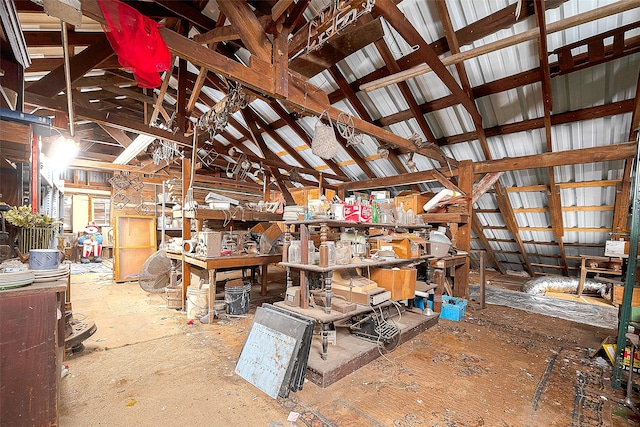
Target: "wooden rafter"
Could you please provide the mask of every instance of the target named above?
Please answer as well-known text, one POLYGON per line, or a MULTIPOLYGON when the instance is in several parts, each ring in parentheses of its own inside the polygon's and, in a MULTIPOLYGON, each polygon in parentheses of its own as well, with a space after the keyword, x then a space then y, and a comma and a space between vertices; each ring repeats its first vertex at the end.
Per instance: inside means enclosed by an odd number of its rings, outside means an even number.
POLYGON ((472 212, 472 229, 474 233, 478 236, 478 238, 485 249, 489 257, 489 260, 493 266, 499 270, 502 274, 506 274, 506 271, 502 265, 502 263, 498 261, 493 248, 484 233, 484 230, 476 212, 472 212))
MULTIPOLYGON (((533 273, 530 267, 525 249, 519 237, 517 218, 513 213, 513 209, 511 202, 498 179, 496 179, 493 184, 496 190, 495 195, 501 214, 511 234, 515 236, 516 243, 528 269, 530 276, 533 273)), ((438 0, 436 4, 445 32, 446 39, 453 55, 460 52, 460 47, 444 0, 438 0)), ((472 106, 478 115, 480 114, 476 108, 472 89, 467 74, 466 69, 463 63, 457 63, 456 67, 462 86, 464 92, 472 102, 472 106)), ((474 120, 476 129, 476 134, 482 151, 485 158, 489 160, 493 158, 488 143, 484 128, 482 123, 474 120)), ((474 225, 479 227, 479 231, 484 237, 484 229, 479 221, 474 225)), ((486 251, 494 251, 490 246, 485 246, 486 251)))
POLYGON ((200 12, 202 11, 193 6, 193 2, 167 0, 154 0, 154 2, 176 15, 182 18, 198 28, 205 31, 216 26, 216 22, 200 12))
MULTIPOLYGON (((258 117, 251 108, 246 108, 240 111, 248 125, 253 141, 262 152, 264 157, 267 159, 275 160, 279 158, 277 155, 269 150, 266 143, 263 138, 261 133, 258 128, 257 122, 258 117)), ((289 191, 283 175, 276 169, 272 169, 267 166, 267 169, 272 176, 274 176, 283 194, 284 199, 289 203, 294 203, 293 198, 289 191)))
MULTIPOLYGON (((627 228, 627 218, 629 210, 631 191, 632 169, 633 163, 633 159, 626 159, 622 177, 622 182, 616 186, 616 193, 613 217, 614 218, 612 228, 614 232, 619 233, 625 232, 627 228)), ((637 80, 633 112, 630 126, 629 135, 630 141, 637 141, 640 123, 640 71, 637 80)))
POLYGON ((473 167, 476 174, 481 173, 521 170, 590 163, 604 162, 608 161, 629 159, 634 156, 637 145, 637 141, 631 141, 612 145, 600 146, 588 148, 563 151, 547 152, 539 154, 525 156, 509 157, 500 159, 475 162, 473 167))
MULTIPOLYGON (((540 33, 538 45, 538 52, 540 63, 540 71, 542 78, 542 96, 544 112, 544 122, 546 145, 547 152, 553 152, 551 128, 552 92, 547 49, 547 39, 544 3, 540 0, 534 0, 534 6, 536 19, 540 33)), ((556 185, 555 171, 553 167, 548 167, 549 181, 549 187, 547 195, 551 224, 562 258, 562 265, 565 275, 569 275, 567 268, 566 256, 563 243, 564 229, 562 211, 562 203, 559 189, 556 185)))
POLYGON ((100 124, 100 127, 123 147, 125 148, 129 146, 132 142, 131 138, 121 129, 117 128, 104 124, 100 124))
MULTIPOLYGON (((71 81, 73 82, 83 77, 89 71, 95 67, 101 62, 114 54, 108 41, 103 35, 101 39, 78 54, 70 58, 70 69, 71 81)), ((36 82, 29 86, 28 91, 47 97, 52 97, 56 95, 65 88, 65 74, 64 65, 56 68, 36 82)))
POLYGON ((458 83, 445 66, 431 46, 427 43, 410 23, 392 0, 378 0, 375 5, 375 10, 387 20, 409 44, 413 46, 417 45, 425 62, 426 62, 458 100, 466 109, 469 113, 477 126, 482 126, 482 117, 480 116, 474 103, 463 90, 458 83))
MULTIPOLYGON (((633 111, 634 104, 635 100, 625 100, 597 106, 584 108, 584 109, 555 114, 550 117, 552 126, 594 119, 622 114, 633 111)), ((491 137, 516 133, 539 129, 544 127, 544 118, 536 118, 515 123, 496 126, 484 130, 486 136, 491 137)), ((476 132, 455 135, 438 139, 438 145, 451 145, 469 141, 477 138, 476 132)))
MULTIPOLYGON (((76 116, 96 123, 109 125, 127 131, 154 136, 158 138, 177 143, 181 145, 191 145, 191 139, 178 134, 175 134, 158 128, 150 127, 141 122, 139 122, 132 117, 119 114, 101 112, 90 108, 74 105, 76 116)), ((52 110, 66 112, 66 103, 61 99, 52 99, 29 93, 25 93, 25 102, 31 105, 45 107, 52 110)), ((77 95, 74 99, 74 103, 77 95)))
MULTIPOLYGON (((427 141, 428 142, 435 143, 435 137, 419 107, 411 90, 406 82, 400 82, 398 86, 404 98, 408 105, 413 117, 418 124, 427 141)), ((390 73, 397 72, 399 68, 386 42, 376 41, 375 45, 390 73)))
MULTIPOLYGON (((348 84, 343 75, 339 71, 335 65, 334 65, 327 69, 328 71, 336 82, 340 88, 344 89, 344 94, 346 98, 356 111, 360 118, 370 122, 373 120, 362 103, 357 97, 355 93, 348 84)), ((345 143, 344 146, 350 156, 368 178, 372 178, 376 175, 371 169, 366 162, 351 145, 347 147, 345 143)), ((397 159, 397 154, 395 153, 390 153, 390 158, 394 155, 397 159)), ((397 169, 399 173, 402 169, 397 169)))
MULTIPOLYGON (((549 24, 546 29, 548 34, 560 31, 601 18, 624 12, 631 9, 638 7, 637 0, 619 0, 621 1, 586 12, 549 24)), ((451 65, 511 46, 538 38, 539 34, 539 30, 537 27, 506 38, 500 39, 495 42, 490 43, 452 55, 443 59, 440 63, 446 66, 451 65)), ((434 64, 423 64, 402 72, 391 75, 365 85, 361 86, 361 90, 373 90, 430 72, 437 71, 430 66, 434 64)), ((440 69, 440 64, 435 66, 440 69)))
POLYGON ((263 61, 271 63, 272 57, 272 46, 259 20, 246 2, 229 0, 219 0, 218 5, 220 9, 229 20, 234 29, 241 34, 242 40, 249 51, 263 61))

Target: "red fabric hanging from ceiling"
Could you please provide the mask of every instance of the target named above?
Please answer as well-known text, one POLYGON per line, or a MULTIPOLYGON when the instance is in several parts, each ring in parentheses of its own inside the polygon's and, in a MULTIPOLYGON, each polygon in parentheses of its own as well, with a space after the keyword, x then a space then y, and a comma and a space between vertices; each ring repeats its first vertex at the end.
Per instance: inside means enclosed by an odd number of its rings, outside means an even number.
POLYGON ((139 86, 145 88, 154 88, 160 86, 161 82, 159 73, 170 69, 171 55, 158 30, 158 23, 143 15, 132 7, 117 0, 97 0, 106 21, 103 27, 106 36, 117 55, 119 63, 124 67, 132 71, 139 86))

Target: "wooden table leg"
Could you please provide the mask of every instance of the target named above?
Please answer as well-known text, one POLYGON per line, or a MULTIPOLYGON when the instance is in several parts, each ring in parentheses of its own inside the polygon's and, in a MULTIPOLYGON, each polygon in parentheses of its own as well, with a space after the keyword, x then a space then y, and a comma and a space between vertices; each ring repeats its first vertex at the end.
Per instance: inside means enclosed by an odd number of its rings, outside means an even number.
POLYGON ((486 270, 485 272, 486 265, 486 261, 485 250, 480 251, 480 309, 486 309, 486 270))
POLYGON ((322 351, 321 356, 322 360, 326 360, 327 359, 328 351, 328 337, 330 325, 330 323, 323 323, 322 326, 322 333, 321 331, 322 339, 322 351))
POLYGON ((212 268, 209 272, 209 323, 212 324, 214 317, 214 304, 216 292, 216 270, 212 268))
POLYGON ((260 291, 261 296, 266 296, 267 294, 267 289, 268 269, 268 264, 263 264, 261 267, 261 293, 260 291))
POLYGON ((584 286, 585 281, 586 279, 587 271, 584 265, 584 261, 583 259, 581 269, 580 278, 577 290, 577 296, 581 296, 584 286))
POLYGON ((445 276, 444 274, 444 270, 440 269, 434 269, 433 274, 434 281, 437 286, 435 290, 434 301, 434 312, 440 312, 442 305, 442 296, 444 288, 444 280, 445 276))
POLYGON ((331 307, 332 293, 332 278, 333 272, 329 271, 324 274, 325 295, 326 297, 326 305, 325 310, 327 314, 330 314, 332 309, 331 307))

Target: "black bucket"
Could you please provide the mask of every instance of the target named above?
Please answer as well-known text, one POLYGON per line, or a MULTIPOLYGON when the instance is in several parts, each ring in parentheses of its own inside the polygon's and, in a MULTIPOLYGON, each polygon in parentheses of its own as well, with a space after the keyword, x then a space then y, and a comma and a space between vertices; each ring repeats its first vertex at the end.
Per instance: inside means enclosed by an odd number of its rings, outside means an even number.
POLYGON ((245 314, 249 311, 250 297, 251 284, 245 284, 242 286, 225 286, 225 293, 226 313, 230 315, 240 315, 245 314))

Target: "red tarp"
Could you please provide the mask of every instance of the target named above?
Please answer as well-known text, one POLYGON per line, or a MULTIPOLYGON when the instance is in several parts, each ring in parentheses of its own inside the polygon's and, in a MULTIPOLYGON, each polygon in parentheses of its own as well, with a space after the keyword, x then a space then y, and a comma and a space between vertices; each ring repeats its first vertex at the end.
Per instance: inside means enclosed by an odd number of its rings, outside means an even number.
POLYGON ((120 65, 132 71, 139 86, 145 88, 154 88, 160 86, 161 82, 159 72, 167 71, 170 67, 171 57, 170 53, 158 30, 158 23, 143 15, 133 8, 116 0, 97 0, 107 23, 103 27, 106 36, 117 55, 120 65))

